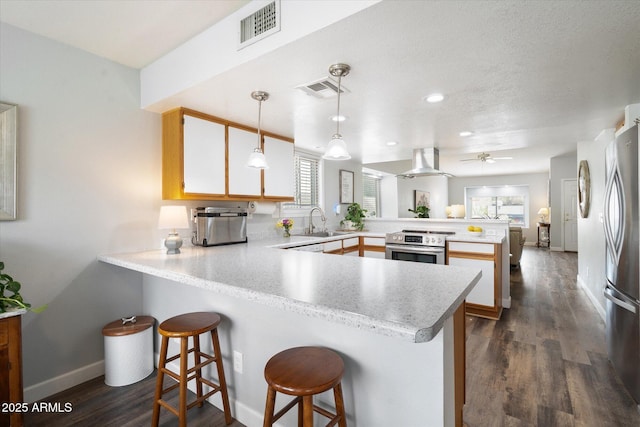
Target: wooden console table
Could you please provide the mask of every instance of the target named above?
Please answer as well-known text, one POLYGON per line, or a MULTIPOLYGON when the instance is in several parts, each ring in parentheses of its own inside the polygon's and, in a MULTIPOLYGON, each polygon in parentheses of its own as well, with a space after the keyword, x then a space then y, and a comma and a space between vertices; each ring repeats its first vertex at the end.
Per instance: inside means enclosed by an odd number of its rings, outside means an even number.
MULTIPOLYGON (((16 312, 0 313, 0 366, 4 366, 0 373, 0 402, 4 402, 23 403, 22 364, 21 318, 25 310, 14 311, 16 312), (3 369, 6 365, 9 369, 3 369)), ((0 425, 5 426, 19 427, 23 426, 23 416, 21 411, 13 412, 0 412, 0 425)))
POLYGON ((547 248, 550 248, 550 223, 542 223, 538 222, 537 227, 538 237, 536 246, 539 247, 546 245, 547 248))

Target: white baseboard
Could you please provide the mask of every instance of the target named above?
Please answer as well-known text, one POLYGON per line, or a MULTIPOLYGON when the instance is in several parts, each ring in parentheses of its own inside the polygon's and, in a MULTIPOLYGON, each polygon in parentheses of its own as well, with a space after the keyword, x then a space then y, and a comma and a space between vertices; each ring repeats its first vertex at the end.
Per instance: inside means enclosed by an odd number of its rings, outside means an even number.
POLYGON ((577 275, 577 283, 580 287, 586 294, 600 316, 602 320, 606 322, 606 313, 604 309, 588 287, 587 287, 585 283, 579 275, 577 275))
POLYGON ((502 307, 505 308, 511 308, 511 296, 507 297, 509 298, 503 298, 502 301, 502 307))
POLYGON ((564 252, 564 249, 561 247, 550 247, 550 251, 559 252, 564 252))
POLYGON ((104 359, 86 366, 45 381, 35 384, 24 389, 24 402, 31 403, 41 400, 47 397, 102 375, 104 375, 105 369, 104 359))

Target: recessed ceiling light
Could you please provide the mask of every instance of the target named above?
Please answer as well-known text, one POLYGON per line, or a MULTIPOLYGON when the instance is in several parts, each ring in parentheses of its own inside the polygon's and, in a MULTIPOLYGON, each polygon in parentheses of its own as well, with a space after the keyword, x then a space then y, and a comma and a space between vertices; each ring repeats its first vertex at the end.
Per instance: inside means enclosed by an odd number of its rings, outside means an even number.
POLYGON ((393 146, 397 145, 397 142, 395 141, 389 141, 385 144, 388 146, 393 146))
POLYGON ((464 137, 470 136, 474 133, 470 131, 463 131, 458 134, 462 137, 464 137))
POLYGON ((347 118, 346 116, 342 115, 336 116, 338 115, 333 115, 335 116, 331 116, 330 119, 335 122, 342 122, 346 120, 347 118))
POLYGON ((440 102, 444 99, 444 95, 443 95, 439 93, 433 93, 435 94, 431 94, 423 98, 426 102, 431 103, 436 103, 440 102))

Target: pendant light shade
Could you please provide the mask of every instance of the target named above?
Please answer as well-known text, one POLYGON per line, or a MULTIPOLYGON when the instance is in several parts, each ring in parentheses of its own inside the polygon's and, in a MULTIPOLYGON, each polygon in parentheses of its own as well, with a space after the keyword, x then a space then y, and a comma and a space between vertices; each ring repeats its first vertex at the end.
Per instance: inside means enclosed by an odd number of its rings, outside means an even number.
POLYGON ((251 93, 251 97, 259 102, 258 127, 258 144, 257 146, 250 155, 248 160, 246 166, 259 169, 269 169, 264 153, 262 152, 261 145, 262 140, 261 133, 261 106, 262 102, 268 99, 269 95, 267 92, 259 91, 255 91, 251 93))
POLYGON ((260 148, 255 148, 253 152, 250 155, 246 165, 249 167, 261 169, 269 169, 265 156, 260 148))
POLYGON ((341 134, 334 134, 332 139, 329 143, 325 152, 322 158, 329 160, 347 160, 351 158, 350 154, 348 152, 346 144, 342 138, 341 134))
MULTIPOLYGON (((325 152, 323 158, 327 160, 349 160, 351 157, 347 149, 347 146, 340 133, 340 120, 336 120, 337 126, 336 132, 329 143, 325 152)), ((336 117, 340 117, 340 106, 341 84, 341 78, 349 74, 350 65, 338 63, 330 66, 329 71, 332 76, 338 78, 338 91, 337 112, 336 117)))

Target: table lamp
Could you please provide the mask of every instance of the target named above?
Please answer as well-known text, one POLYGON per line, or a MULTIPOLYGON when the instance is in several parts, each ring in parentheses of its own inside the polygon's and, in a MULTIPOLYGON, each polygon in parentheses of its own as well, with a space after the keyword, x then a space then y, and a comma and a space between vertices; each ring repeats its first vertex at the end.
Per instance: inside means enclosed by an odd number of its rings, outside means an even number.
POLYGON ((452 205, 451 208, 451 217, 454 218, 464 218, 465 216, 465 206, 463 205, 452 205))
POLYGON ((549 212, 548 208, 544 207, 542 208, 540 208, 538 212, 538 215, 540 215, 540 221, 541 223, 545 223, 547 222, 546 219, 549 214, 549 212))
POLYGON ((179 254, 183 241, 175 229, 180 229, 189 228, 189 224, 186 206, 162 206, 160 212, 158 227, 160 229, 167 229, 171 230, 164 243, 167 250, 167 254, 179 254))

